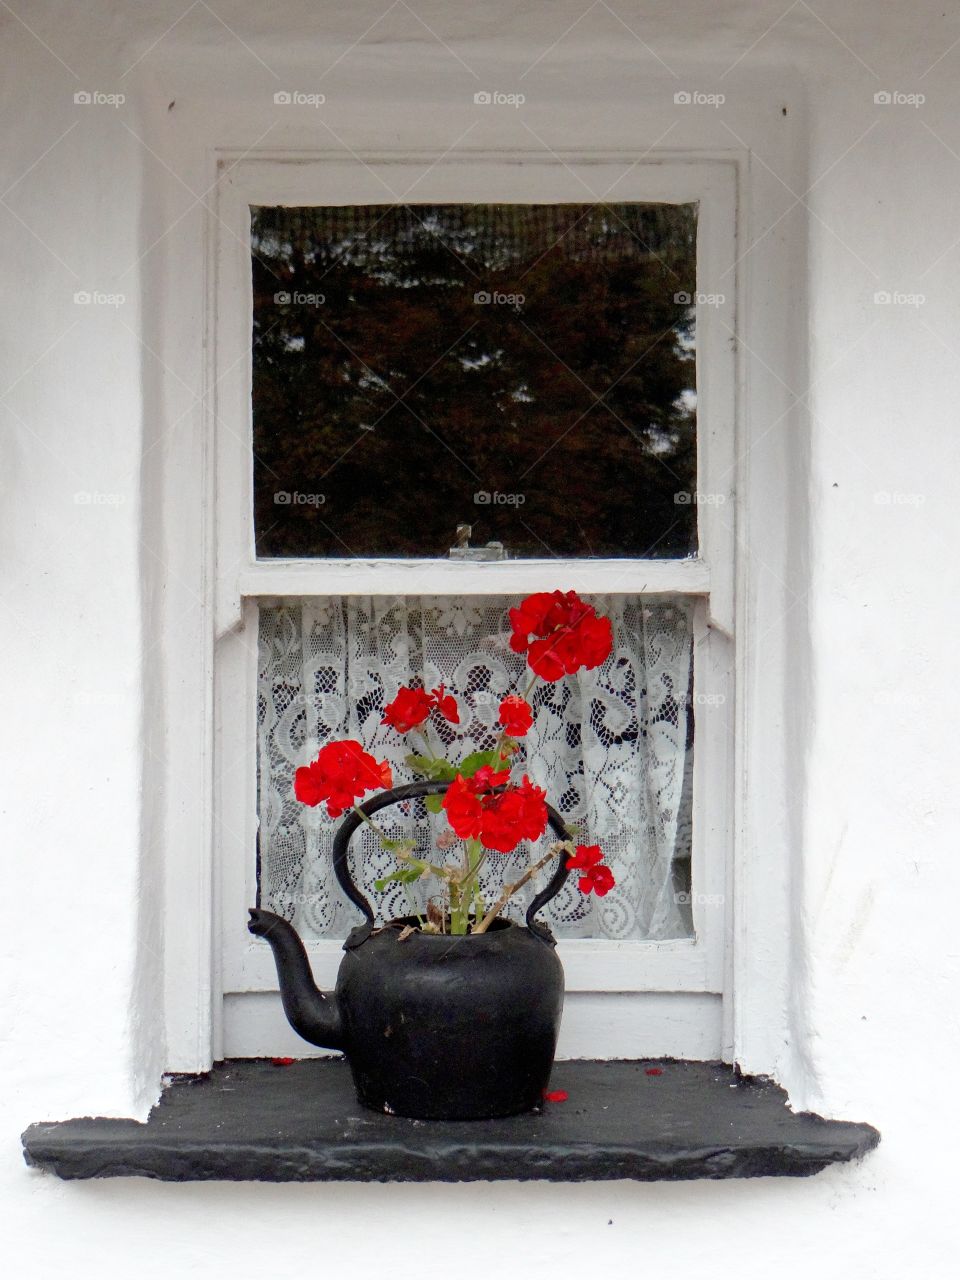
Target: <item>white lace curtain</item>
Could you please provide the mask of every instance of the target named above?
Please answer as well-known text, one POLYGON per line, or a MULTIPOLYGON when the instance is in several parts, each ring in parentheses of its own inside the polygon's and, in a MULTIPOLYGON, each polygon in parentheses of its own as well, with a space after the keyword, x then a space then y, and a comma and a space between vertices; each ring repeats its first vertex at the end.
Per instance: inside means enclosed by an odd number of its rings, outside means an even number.
MULTIPOLYGON (((258 734, 260 891, 262 904, 293 921, 303 937, 343 937, 360 918, 333 878, 331 847, 337 825, 322 807, 306 808, 293 797, 293 774, 330 738, 352 737, 393 766, 395 784, 415 780, 402 758, 417 747, 380 723, 385 703, 393 699, 399 685, 421 680, 429 689, 442 682, 459 698, 461 725, 430 731, 453 746, 453 759, 493 746, 500 699, 526 686, 525 660, 508 649, 510 600, 499 597, 350 597, 307 599, 261 607, 259 631, 258 734)), ((616 877, 617 887, 603 898, 580 895, 574 876, 541 916, 559 937, 659 939, 687 936, 690 919, 678 890, 677 866, 689 858, 692 764, 692 607, 681 597, 591 597, 595 606, 613 620, 614 649, 605 665, 552 685, 538 683, 534 697, 535 726, 523 740, 526 770, 562 816, 578 823, 582 843, 600 843, 616 877)), ((378 893, 372 883, 396 865, 365 828, 351 841, 353 875, 383 920, 423 908, 421 885, 378 893)), ((417 801, 382 810, 377 821, 393 835, 412 837, 437 859, 436 840, 447 824, 417 801)), ((490 855, 483 892, 489 902, 505 876, 513 880, 537 851, 522 845, 512 856, 490 855)), ((533 889, 508 912, 520 919, 533 889)))

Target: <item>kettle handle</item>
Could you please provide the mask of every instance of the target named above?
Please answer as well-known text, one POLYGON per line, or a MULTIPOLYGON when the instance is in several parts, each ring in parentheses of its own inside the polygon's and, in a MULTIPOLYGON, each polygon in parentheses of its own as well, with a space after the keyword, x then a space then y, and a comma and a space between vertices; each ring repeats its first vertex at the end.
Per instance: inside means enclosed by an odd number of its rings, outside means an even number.
MULTIPOLYGON (((366 927, 361 926, 360 931, 365 937, 373 925, 375 916, 373 909, 352 878, 348 861, 348 846, 353 835, 363 820, 356 811, 351 811, 344 818, 335 836, 332 852, 334 872, 343 891, 365 916, 366 927)), ((368 817, 392 804, 433 794, 445 793, 449 786, 449 782, 421 781, 403 785, 380 793, 357 808, 368 817)), ((555 871, 545 888, 533 898, 526 912, 526 924, 529 930, 544 941, 553 943, 552 935, 546 926, 535 921, 534 916, 559 893, 568 876, 565 857, 560 857, 555 871)), ((570 839, 570 833, 558 812, 547 805, 548 823, 559 840, 570 839)))

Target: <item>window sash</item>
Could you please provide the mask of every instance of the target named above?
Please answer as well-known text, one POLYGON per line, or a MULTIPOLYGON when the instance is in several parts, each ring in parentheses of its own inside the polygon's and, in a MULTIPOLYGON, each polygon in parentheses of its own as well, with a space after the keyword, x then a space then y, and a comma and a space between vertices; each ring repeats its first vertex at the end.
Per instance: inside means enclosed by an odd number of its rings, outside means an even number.
POLYGON ((219 636, 240 624, 242 601, 255 595, 425 593, 499 594, 569 585, 571 565, 603 591, 709 593, 711 620, 731 635, 733 630, 735 419, 735 279, 736 168, 731 162, 588 159, 550 155, 383 160, 361 156, 346 162, 339 156, 288 164, 245 160, 218 185, 217 415, 217 543, 216 626, 219 636), (249 213, 250 205, 286 205, 382 203, 388 191, 413 200, 536 203, 582 201, 585 189, 624 200, 698 203, 697 299, 698 495, 699 556, 691 560, 519 561, 477 563, 440 560, 289 561, 256 559, 252 491, 252 296, 249 213), (630 575, 624 588, 613 584, 620 574, 630 575))
MULTIPOLYGON (((694 756, 691 878, 695 937, 661 942, 588 939, 561 940, 558 953, 565 967, 567 990, 578 992, 721 992, 724 972, 726 853, 730 840, 730 815, 732 674, 729 639, 709 625, 705 600, 700 598, 695 611, 694 693, 696 722, 694 756)), ((223 988, 225 992, 275 992, 277 985, 273 957, 245 931, 246 909, 257 901, 257 869, 252 852, 257 847, 257 737, 258 601, 248 600, 244 606, 242 627, 221 642, 218 669, 218 766, 217 828, 219 832, 223 915, 223 988)), ((342 952, 341 941, 316 938, 305 943, 319 985, 333 986, 342 952)))

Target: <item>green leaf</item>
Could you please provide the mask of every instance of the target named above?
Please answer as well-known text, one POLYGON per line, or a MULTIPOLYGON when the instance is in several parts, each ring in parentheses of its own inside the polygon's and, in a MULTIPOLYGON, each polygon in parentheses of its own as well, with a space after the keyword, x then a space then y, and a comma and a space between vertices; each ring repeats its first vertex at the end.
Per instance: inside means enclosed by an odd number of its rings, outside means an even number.
POLYGON ((415 841, 409 838, 393 839, 385 836, 381 836, 381 845, 385 850, 399 854, 407 852, 415 847, 415 841))
POLYGON ((429 869, 423 862, 418 862, 412 866, 399 868, 388 875, 373 882, 377 892, 383 892, 389 884, 394 882, 408 884, 418 881, 429 869))
POLYGON ((442 810, 444 797, 441 793, 424 796, 425 805, 428 811, 435 814, 439 814, 442 810))
POLYGON ((500 752, 496 750, 488 750, 473 753, 465 758, 459 765, 459 772, 465 777, 471 777, 481 768, 488 765, 499 771, 507 767, 500 757, 500 752))
POLYGON ((418 772, 424 774, 427 779, 437 781, 454 781, 458 768, 441 759, 434 759, 422 755, 410 754, 405 757, 405 762, 412 768, 418 772))

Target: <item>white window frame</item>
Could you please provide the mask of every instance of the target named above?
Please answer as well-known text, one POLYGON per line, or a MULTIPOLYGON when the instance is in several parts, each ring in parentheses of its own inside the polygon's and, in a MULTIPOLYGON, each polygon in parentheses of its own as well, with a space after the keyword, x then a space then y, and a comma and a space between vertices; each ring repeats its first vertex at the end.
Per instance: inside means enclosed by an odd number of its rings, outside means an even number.
MULTIPOLYGON (((632 1051, 634 1037, 614 1032, 599 1050, 590 1030, 591 1008, 599 1017, 605 995, 628 992, 634 999, 626 1020, 642 1016, 644 994, 728 995, 734 795, 734 582, 737 385, 736 324, 739 165, 733 158, 562 154, 496 153, 441 158, 416 154, 245 159, 232 164, 220 175, 212 235, 217 270, 213 364, 216 493, 214 822, 221 909, 220 991, 228 1002, 226 1053, 239 1053, 250 1042, 234 1028, 248 1016, 259 1019, 277 987, 272 954, 245 931, 246 908, 255 902, 257 607, 260 600, 298 595, 519 594, 558 587, 597 592, 680 593, 696 600, 694 804, 692 866, 694 938, 661 943, 584 939, 560 941, 568 993, 583 993, 578 1024, 584 1029, 569 1050, 611 1056, 632 1051), (700 554, 691 560, 534 560, 476 563, 435 560, 260 560, 255 555, 252 490, 251 339, 252 295, 249 240, 249 206, 382 203, 401 193, 408 202, 584 202, 588 190, 609 192, 609 199, 699 203, 697 294, 725 296, 724 304, 697 303, 698 490, 712 499, 697 506, 700 554)), ((323 938, 306 944, 319 986, 332 987, 341 955, 340 942, 323 938)), ((684 1017, 707 1006, 687 1000, 684 1017)))

